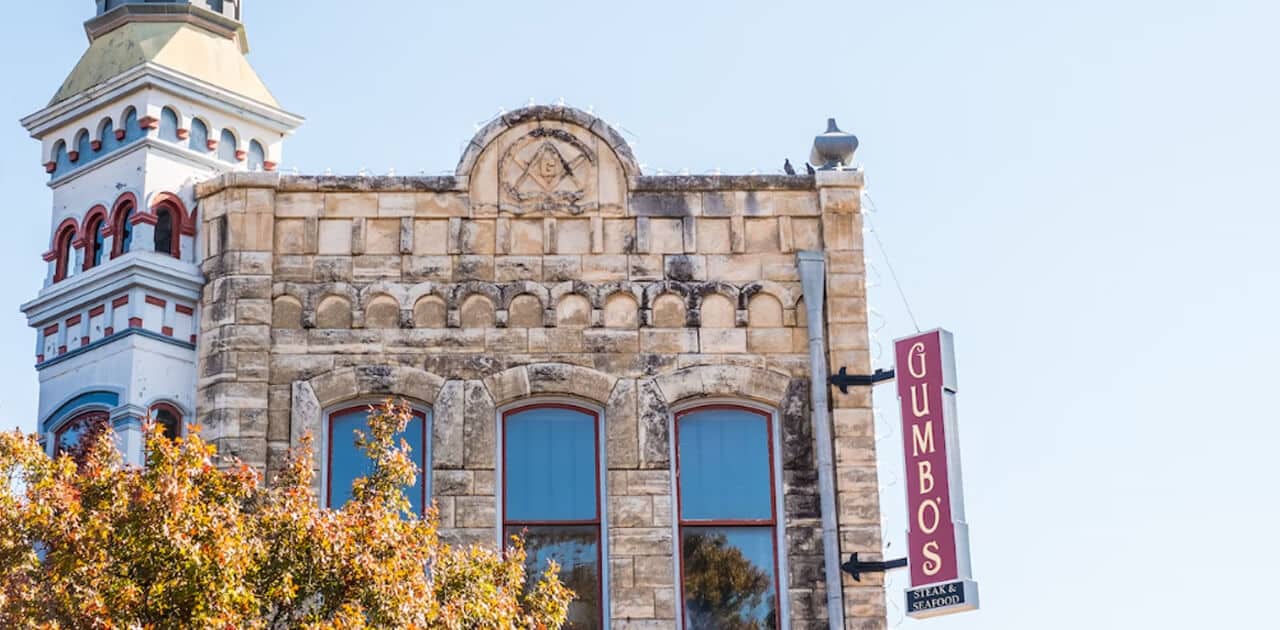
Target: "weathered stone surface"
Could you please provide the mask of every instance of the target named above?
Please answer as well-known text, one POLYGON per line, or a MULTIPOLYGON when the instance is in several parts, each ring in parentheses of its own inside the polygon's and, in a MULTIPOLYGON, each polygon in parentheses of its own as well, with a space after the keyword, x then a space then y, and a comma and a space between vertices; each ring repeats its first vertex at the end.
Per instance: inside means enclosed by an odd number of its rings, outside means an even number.
MULTIPOLYGON (((233 174, 199 185, 206 285, 197 333, 201 360, 197 414, 212 440, 275 472, 285 451, 307 428, 320 434, 326 412, 348 402, 400 395, 430 410, 432 421, 432 480, 447 541, 496 543, 498 410, 529 400, 575 401, 602 410, 613 628, 673 628, 678 602, 671 451, 672 412, 713 400, 745 400, 777 411, 791 628, 826 628, 817 471, 809 396, 807 323, 799 291, 795 250, 823 251, 827 260, 827 305, 822 322, 831 366, 869 369, 859 173, 821 173, 816 176, 642 176, 621 136, 586 114, 565 108, 539 107, 513 112, 481 131, 468 147, 457 177, 298 177, 233 174), (543 135, 554 129, 561 157, 572 160, 583 147, 595 157, 581 181, 520 180, 533 162, 506 159, 541 152, 543 135)), ((879 552, 881 542, 870 392, 863 388, 832 399, 841 554, 879 552)), ((869 588, 846 581, 847 628, 883 628, 884 598, 873 578, 869 588)), ((565 167, 544 159, 545 174, 565 167)))

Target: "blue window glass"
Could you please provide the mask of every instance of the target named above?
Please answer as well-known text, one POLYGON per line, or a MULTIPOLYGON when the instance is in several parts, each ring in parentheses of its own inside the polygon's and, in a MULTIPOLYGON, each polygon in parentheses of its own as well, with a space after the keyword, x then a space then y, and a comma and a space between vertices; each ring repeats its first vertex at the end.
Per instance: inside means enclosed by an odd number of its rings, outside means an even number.
POLYGON ((769 454, 769 419, 762 415, 734 409, 706 409, 683 415, 679 424, 680 482, 682 517, 687 520, 719 520, 768 519, 772 515, 770 459, 769 454))
POLYGON ((596 416, 579 411, 556 407, 541 407, 507 416, 505 446, 507 457, 504 472, 507 484, 506 517, 509 522, 582 521, 595 519, 597 515, 597 493, 596 416))
POLYGON ((59 455, 68 452, 74 453, 79 447, 83 437, 95 428, 95 424, 108 423, 108 413, 99 411, 84 413, 72 419, 59 428, 55 435, 55 454, 59 455))
POLYGON ((54 176, 62 174, 70 170, 72 166, 67 148, 65 142, 60 141, 55 145, 53 161, 55 162, 55 169, 54 176))
POLYGON ((504 533, 508 536, 523 536, 528 554, 528 572, 531 582, 544 571, 549 560, 555 560, 562 567, 561 578, 578 596, 569 608, 567 630, 596 630, 603 627, 604 611, 601 553, 599 419, 595 413, 562 405, 544 405, 516 410, 505 415, 503 421, 503 511, 504 533))
POLYGON ((106 119, 101 123, 99 135, 101 143, 101 147, 99 153, 101 155, 105 155, 119 146, 120 142, 116 139, 115 132, 115 127, 112 120, 106 119))
POLYGON ((105 230, 106 222, 101 219, 97 219, 91 227, 93 236, 91 257, 89 267, 97 267, 102 263, 103 259, 105 240, 105 230))
POLYGON ((116 255, 122 255, 127 253, 131 250, 133 231, 132 219, 134 214, 134 208, 130 205, 122 210, 117 228, 114 232, 117 244, 116 246, 116 255))
POLYGON ((201 153, 205 153, 208 151, 209 131, 207 126, 201 119, 194 119, 192 122, 188 147, 192 150, 201 153))
POLYGON ((87 130, 81 130, 77 136, 76 149, 79 154, 78 164, 83 165, 91 161, 96 157, 92 147, 90 135, 87 130))
POLYGON ((130 108, 126 113, 123 126, 126 134, 122 144, 128 144, 145 137, 145 132, 140 126, 136 109, 130 108))
POLYGON ((236 155, 238 148, 237 141, 235 135, 229 130, 224 129, 221 134, 218 149, 218 155, 219 159, 230 163, 234 163, 238 161, 236 155))
MULTIPOLYGON (((338 509, 350 499, 353 482, 358 478, 369 476, 373 469, 373 462, 357 445, 357 431, 368 433, 369 408, 365 406, 336 412, 330 415, 328 447, 328 505, 338 509)), ((411 449, 411 457, 420 475, 413 488, 405 488, 414 514, 423 515, 429 492, 428 482, 430 469, 428 422, 426 414, 415 411, 404 432, 396 436, 396 441, 405 440, 411 449)))
POLYGON ((160 125, 160 139, 171 142, 179 142, 178 134, 179 122, 176 112, 170 108, 167 107, 162 110, 160 125))
POLYGON ((685 629, 714 630, 725 628, 777 629, 779 622, 777 564, 777 527, 773 493, 772 418, 767 414, 744 407, 705 407, 680 414, 676 417, 678 500, 681 554, 681 583, 685 629))
POLYGON ((768 527, 684 527, 681 533, 686 628, 701 630, 715 630, 723 628, 738 628, 773 629, 777 627, 779 615, 776 593, 774 531, 768 527))

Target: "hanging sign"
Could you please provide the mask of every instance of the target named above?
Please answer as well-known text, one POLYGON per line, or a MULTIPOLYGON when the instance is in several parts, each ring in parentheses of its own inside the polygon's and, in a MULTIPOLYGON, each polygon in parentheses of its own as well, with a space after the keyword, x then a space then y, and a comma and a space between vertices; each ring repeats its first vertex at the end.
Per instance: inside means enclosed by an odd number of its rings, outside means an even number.
POLYGON ((906 613, 913 618, 925 618, 978 609, 978 591, 971 575, 967 527, 965 521, 955 396, 957 391, 953 338, 948 331, 938 329, 895 341, 896 379, 901 410, 906 466, 908 521, 908 556, 912 585, 906 594, 906 613))

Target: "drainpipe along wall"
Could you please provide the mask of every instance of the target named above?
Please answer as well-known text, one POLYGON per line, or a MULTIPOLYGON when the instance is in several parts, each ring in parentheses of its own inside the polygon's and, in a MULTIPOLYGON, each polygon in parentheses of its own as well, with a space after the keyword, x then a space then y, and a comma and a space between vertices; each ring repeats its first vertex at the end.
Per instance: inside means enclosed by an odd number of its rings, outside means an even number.
POLYGON ((828 391, 828 374, 825 338, 824 306, 826 277, 825 254, 817 251, 803 251, 796 254, 805 303, 808 328, 808 341, 811 369, 811 410, 814 434, 816 443, 827 604, 830 630, 843 630, 845 626, 842 598, 842 586, 834 478, 834 452, 828 391))

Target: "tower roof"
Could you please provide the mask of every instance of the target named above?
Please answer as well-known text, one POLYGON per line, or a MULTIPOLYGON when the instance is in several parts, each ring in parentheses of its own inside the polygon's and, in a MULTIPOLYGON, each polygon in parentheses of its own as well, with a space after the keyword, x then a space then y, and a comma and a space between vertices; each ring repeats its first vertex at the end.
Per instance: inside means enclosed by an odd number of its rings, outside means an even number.
POLYGON ((245 58, 248 48, 243 25, 239 20, 241 0, 96 0, 98 15, 84 24, 91 45, 49 103, 56 104, 144 64, 156 64, 277 109, 278 103, 245 58))
POLYGON ((94 38, 92 43, 53 98, 50 105, 59 102, 144 63, 154 63, 273 107, 280 107, 277 101, 250 65, 236 41, 187 22, 164 22, 136 21, 126 23, 94 38))

